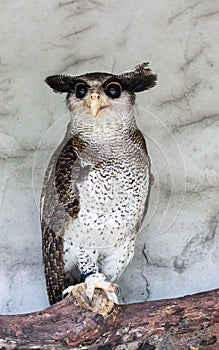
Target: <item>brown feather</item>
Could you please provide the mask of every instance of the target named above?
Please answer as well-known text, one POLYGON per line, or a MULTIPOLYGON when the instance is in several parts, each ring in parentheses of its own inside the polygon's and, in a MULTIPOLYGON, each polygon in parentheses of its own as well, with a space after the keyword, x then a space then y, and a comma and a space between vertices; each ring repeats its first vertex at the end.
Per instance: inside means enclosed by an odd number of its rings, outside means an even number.
POLYGON ((81 141, 79 137, 73 137, 68 130, 62 142, 53 155, 48 166, 46 173, 41 197, 42 215, 41 219, 42 239, 43 258, 45 269, 46 284, 50 303, 52 304, 60 300, 65 286, 63 251, 64 239, 64 231, 71 220, 76 218, 80 208, 78 191, 76 185, 77 180, 81 181, 80 168, 80 159, 77 154, 77 150, 82 150, 86 145, 81 141))

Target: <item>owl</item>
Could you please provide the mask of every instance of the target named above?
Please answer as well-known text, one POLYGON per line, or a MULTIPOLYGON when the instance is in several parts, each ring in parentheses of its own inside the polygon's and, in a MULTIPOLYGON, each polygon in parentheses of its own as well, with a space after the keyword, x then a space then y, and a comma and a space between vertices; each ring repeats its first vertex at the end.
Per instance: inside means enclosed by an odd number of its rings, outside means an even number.
POLYGON ((62 299, 63 293, 68 293, 73 285, 85 281, 87 297, 91 302, 95 288, 101 288, 110 300, 117 302, 117 288, 116 281, 126 268, 133 256, 136 237, 147 210, 150 188, 150 162, 144 138, 137 126, 134 114, 135 94, 153 87, 156 82, 156 75, 152 73, 147 63, 142 63, 133 70, 119 75, 108 73, 88 73, 80 76, 64 75, 55 75, 47 77, 45 81, 55 92, 66 93, 66 99, 67 107, 70 113, 70 120, 63 140, 54 153, 49 163, 45 176, 41 197, 41 220, 43 257, 48 295, 51 304, 55 303, 62 299))

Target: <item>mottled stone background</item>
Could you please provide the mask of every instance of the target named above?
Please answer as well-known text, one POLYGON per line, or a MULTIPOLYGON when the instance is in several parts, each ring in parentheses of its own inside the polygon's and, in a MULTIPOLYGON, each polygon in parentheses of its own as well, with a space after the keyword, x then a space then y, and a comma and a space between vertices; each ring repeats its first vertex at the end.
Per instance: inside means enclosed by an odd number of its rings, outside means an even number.
POLYGON ((141 301, 178 296, 219 287, 219 239, 218 216, 219 164, 218 159, 219 117, 218 113, 219 57, 218 35, 219 3, 214 0, 155 0, 106 1, 84 0, 10 1, 2 0, 0 6, 0 180, 0 313, 19 313, 42 309, 48 305, 45 287, 41 255, 41 238, 39 222, 39 195, 45 168, 51 154, 64 133, 68 118, 63 95, 53 94, 43 81, 47 75, 62 73, 80 74, 89 71, 111 71, 119 73, 145 61, 150 61, 150 66, 158 75, 157 87, 145 93, 138 94, 136 111, 138 123, 147 139, 155 182, 152 191, 149 213, 143 229, 138 238, 135 257, 120 281, 123 302, 141 301))

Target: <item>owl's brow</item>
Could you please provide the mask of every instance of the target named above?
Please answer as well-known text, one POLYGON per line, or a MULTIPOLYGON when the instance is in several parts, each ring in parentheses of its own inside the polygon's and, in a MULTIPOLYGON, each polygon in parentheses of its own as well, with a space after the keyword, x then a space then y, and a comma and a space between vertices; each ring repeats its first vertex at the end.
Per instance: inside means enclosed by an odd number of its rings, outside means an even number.
POLYGON ((123 86, 122 81, 115 76, 114 76, 110 78, 105 81, 102 85, 103 88, 105 89, 109 83, 114 82, 120 84, 120 85, 122 88, 123 90, 123 86))
POLYGON ((77 79, 76 81, 75 79, 75 83, 74 87, 75 85, 80 83, 81 84, 85 84, 89 89, 91 87, 87 82, 81 79, 77 79))

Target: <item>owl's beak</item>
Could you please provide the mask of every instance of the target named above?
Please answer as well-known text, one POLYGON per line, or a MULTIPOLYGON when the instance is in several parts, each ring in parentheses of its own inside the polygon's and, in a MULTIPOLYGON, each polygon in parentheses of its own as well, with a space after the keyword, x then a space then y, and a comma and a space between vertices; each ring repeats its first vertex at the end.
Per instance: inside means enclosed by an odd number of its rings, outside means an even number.
POLYGON ((103 110, 109 105, 104 105, 101 97, 99 93, 97 92, 93 92, 90 97, 90 102, 91 114, 94 119, 98 117, 103 110))

